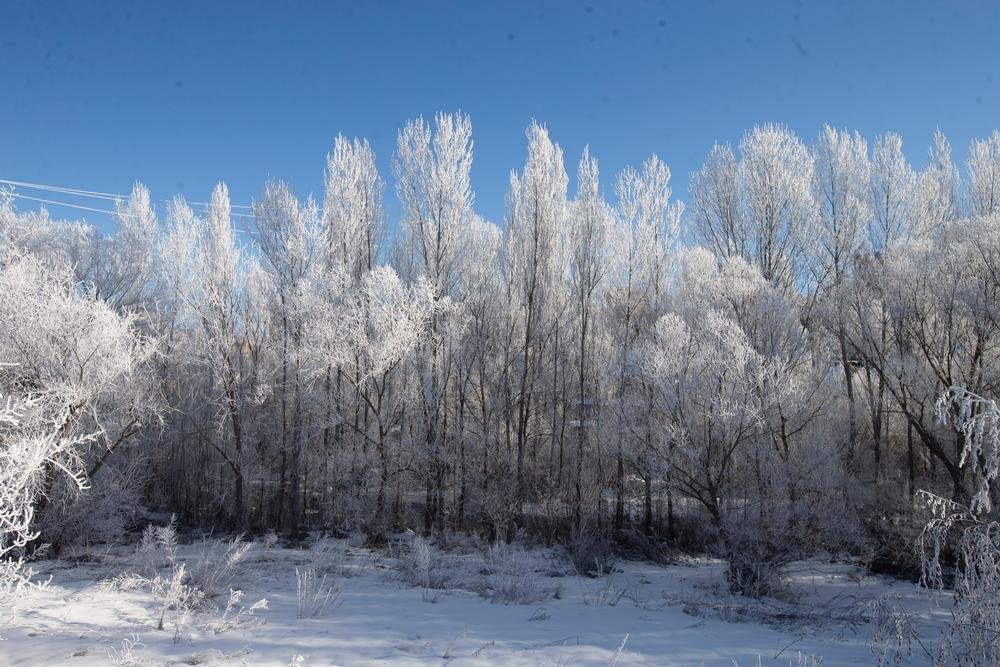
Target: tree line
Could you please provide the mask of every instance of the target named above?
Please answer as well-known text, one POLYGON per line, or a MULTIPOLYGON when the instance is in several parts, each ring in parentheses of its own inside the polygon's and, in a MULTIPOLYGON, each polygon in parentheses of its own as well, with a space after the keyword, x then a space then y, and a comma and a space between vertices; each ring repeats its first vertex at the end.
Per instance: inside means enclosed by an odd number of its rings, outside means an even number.
POLYGON ((923 167, 911 166, 895 133, 868 142, 858 134, 826 127, 808 144, 782 125, 754 126, 735 147, 717 144, 692 176, 686 207, 672 195, 670 169, 656 156, 602 184, 596 159, 584 150, 571 194, 563 151, 539 123, 528 127, 526 163, 510 175, 502 224, 489 223, 474 212, 471 121, 459 113, 408 122, 399 133, 392 167, 399 220, 388 220, 385 185, 367 141, 338 137, 327 158, 322 202, 298 198, 286 182, 268 181, 248 212, 235 214, 221 182, 204 205, 177 198, 158 208, 140 183, 116 207, 112 231, 16 209, 16 191, 0 195, 0 393, 17 418, 0 419, 2 454, 29 471, 7 511, 55 547, 116 538, 143 506, 169 510, 190 524, 299 533, 306 530, 363 531, 375 543, 396 530, 473 531, 507 541, 519 535, 573 546, 669 543, 682 548, 715 550, 728 560, 730 584, 743 592, 764 593, 787 562, 820 551, 847 550, 895 563, 921 519, 916 491, 927 488, 965 504, 977 492, 982 476, 963 459, 968 434, 941 421, 934 402, 952 386, 995 397, 1000 369, 1000 132, 971 144, 964 170, 954 164, 947 139, 937 132, 923 167))

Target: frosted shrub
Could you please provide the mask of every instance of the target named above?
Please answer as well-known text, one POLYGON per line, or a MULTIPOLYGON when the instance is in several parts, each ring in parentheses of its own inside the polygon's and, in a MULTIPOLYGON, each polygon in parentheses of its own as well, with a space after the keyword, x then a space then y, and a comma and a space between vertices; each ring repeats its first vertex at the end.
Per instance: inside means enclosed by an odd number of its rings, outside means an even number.
POLYGON ((922 494, 932 508, 933 516, 921 536, 920 544, 922 555, 922 584, 932 588, 944 589, 945 579, 942 561, 944 548, 951 536, 957 533, 953 617, 944 632, 940 649, 939 661, 943 664, 967 665, 1000 664, 1000 522, 981 519, 968 507, 930 494, 922 494))
POLYGON ((174 641, 178 642, 187 636, 192 616, 204 599, 204 593, 188 582, 186 564, 174 564, 167 573, 148 578, 137 574, 125 573, 104 583, 103 587, 110 590, 130 591, 135 590, 148 590, 152 595, 156 603, 157 630, 165 630, 168 624, 172 625, 174 632, 174 641))
POLYGON ((878 667, 897 666, 909 661, 913 654, 913 642, 918 639, 917 631, 913 616, 904 611, 890 596, 882 595, 868 604, 873 632, 869 645, 875 657, 878 667))
POLYGON ((242 604, 243 591, 229 587, 239 572, 239 566, 249 550, 250 544, 237 537, 229 541, 204 541, 196 553, 184 563, 180 558, 175 516, 164 526, 147 525, 136 548, 135 562, 141 574, 126 572, 104 583, 103 587, 114 590, 145 590, 151 593, 156 603, 157 630, 165 630, 168 625, 173 627, 175 643, 187 637, 195 613, 217 610, 211 600, 228 591, 228 601, 221 611, 221 617, 210 626, 216 634, 253 624, 257 611, 268 608, 266 598, 248 606, 242 604))
POLYGON ((258 610, 267 609, 268 602, 265 597, 248 606, 242 604, 244 593, 240 590, 231 590, 229 599, 220 618, 213 624, 213 632, 218 635, 232 629, 241 629, 251 626, 259 620, 255 615, 258 610))
POLYGON ((297 619, 316 618, 322 615, 331 604, 336 602, 340 594, 339 585, 333 580, 328 581, 328 574, 319 576, 314 568, 309 567, 296 571, 297 619))
POLYGON ((957 532, 953 619, 944 631, 938 659, 942 664, 969 665, 1000 664, 1000 522, 989 519, 992 511, 991 487, 1000 475, 1000 410, 995 402, 959 388, 952 387, 939 400, 936 407, 938 416, 943 422, 951 421, 964 437, 964 448, 960 462, 977 476, 978 489, 968 506, 941 498, 929 493, 923 493, 933 515, 920 537, 922 557, 922 583, 932 588, 944 588, 942 551, 950 536, 957 532))
POLYGON ((424 538, 417 536, 411 541, 408 556, 403 562, 404 571, 411 579, 412 583, 430 588, 430 580, 434 556, 434 547, 424 538))
MULTIPOLYGON (((214 607, 208 600, 203 590, 191 580, 185 563, 175 563, 164 573, 149 577, 126 572, 101 584, 105 589, 122 591, 145 590, 150 592, 156 604, 156 628, 161 631, 171 627, 173 631, 173 641, 178 642, 188 637, 196 613, 211 611, 214 607)), ((242 604, 244 596, 242 591, 231 588, 227 602, 219 618, 209 625, 215 634, 221 634, 229 630, 248 627, 257 621, 256 612, 267 608, 267 599, 261 599, 250 605, 242 604)))
POLYGON ((760 525, 756 522, 741 525, 735 521, 727 530, 723 548, 727 566, 725 574, 730 591, 751 597, 776 596, 785 589, 785 568, 794 559, 797 552, 790 540, 783 545, 771 536, 759 532, 760 525))
POLYGON ((99 543, 110 544, 116 542, 133 522, 142 505, 142 495, 149 478, 145 459, 129 451, 117 453, 101 468, 96 480, 90 480, 90 488, 83 492, 68 480, 61 480, 53 487, 46 510, 39 517, 38 526, 47 541, 62 548, 84 547, 99 543))
POLYGON ((139 664, 141 660, 135 654, 136 650, 145 645, 139 639, 138 634, 133 633, 130 637, 126 638, 121 641, 121 649, 111 648, 108 649, 108 657, 111 664, 115 667, 132 667, 139 664))
POLYGON ((613 607, 618 605, 628 592, 632 591, 632 597, 637 607, 641 606, 638 595, 633 584, 629 581, 625 586, 618 582, 614 573, 602 578, 591 590, 583 594, 583 603, 589 606, 606 606, 613 607))
POLYGON ((719 533, 721 556, 727 561, 726 580, 731 592, 751 597, 779 597, 787 592, 787 568, 792 562, 825 552, 838 550, 856 541, 858 512, 845 512, 842 498, 850 495, 843 471, 825 441, 819 440, 810 447, 776 454, 773 447, 758 445, 745 453, 746 458, 739 461, 752 476, 720 510, 719 533))
POLYGON ((163 578, 158 576, 151 581, 151 589, 155 598, 160 601, 160 610, 157 630, 165 630, 165 621, 168 611, 173 611, 174 642, 178 642, 187 636, 191 618, 194 612, 204 598, 204 594, 197 588, 185 582, 186 576, 186 569, 185 564, 173 566, 169 577, 163 578))
POLYGON ((411 540, 407 549, 401 553, 398 560, 400 574, 404 581, 412 585, 421 587, 429 590, 445 588, 448 582, 444 561, 438 549, 427 539, 416 534, 411 540))
MULTIPOLYGON (((102 445, 103 426, 112 415, 117 391, 151 357, 154 348, 138 331, 132 316, 120 316, 90 292, 82 293, 70 265, 30 255, 5 242, 0 242, 0 606, 22 592, 31 582, 24 561, 27 549, 39 538, 36 512, 54 499, 53 489, 59 483, 76 493, 88 488, 86 453, 102 445)), ((8 199, 0 196, 0 208, 9 216, 8 199)))
POLYGON ((230 590, 235 579, 242 572, 242 563, 253 544, 242 540, 242 536, 238 536, 228 541, 205 540, 191 560, 190 576, 192 584, 201 589, 208 598, 215 598, 230 590))
POLYGON ((268 549, 276 546, 279 540, 277 533, 273 529, 269 529, 265 534, 263 538, 263 546, 268 549))
POLYGON ((140 570, 151 574, 163 567, 173 565, 176 560, 177 541, 176 520, 175 516, 171 516, 170 522, 163 526, 147 525, 136 548, 135 561, 140 570))
POLYGON ((533 604, 551 596, 551 592, 542 587, 534 570, 531 556, 520 547, 500 542, 488 547, 484 554, 484 564, 480 589, 480 594, 494 602, 500 602, 504 604, 533 604))
POLYGON ((605 576, 613 572, 617 559, 612 549, 609 536, 582 527, 573 533, 566 547, 569 559, 577 573, 582 576, 593 577, 605 576))
POLYGON ((316 570, 318 574, 329 574, 336 577, 343 576, 344 572, 345 550, 342 546, 336 543, 328 541, 322 541, 313 546, 309 553, 309 558, 310 566, 316 570))
MULTIPOLYGON (((86 482, 73 456, 73 449, 89 441, 89 436, 74 439, 59 437, 57 427, 49 423, 45 403, 39 396, 16 400, 0 392, 0 608, 11 603, 33 584, 31 568, 26 565, 25 548, 39 537, 33 526, 36 502, 42 494, 47 469, 62 470, 80 490, 86 487, 86 482)), ((64 423, 68 418, 68 413, 61 413, 53 420, 54 424, 64 423)), ((0 364, 0 381, 5 368, 0 364)))

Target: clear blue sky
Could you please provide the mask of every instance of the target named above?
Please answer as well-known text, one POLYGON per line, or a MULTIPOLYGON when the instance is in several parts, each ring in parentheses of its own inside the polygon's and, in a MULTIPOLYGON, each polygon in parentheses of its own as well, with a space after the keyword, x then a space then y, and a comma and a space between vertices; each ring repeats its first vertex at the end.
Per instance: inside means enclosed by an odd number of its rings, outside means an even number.
POLYGON ((810 141, 824 123, 857 129, 870 138, 889 129, 902 133, 909 158, 922 165, 935 127, 941 126, 963 161, 969 140, 1000 126, 1000 2, 597 2, 269 2, 0 2, 0 178, 125 193, 136 178, 150 186, 157 200, 179 193, 203 201, 217 179, 227 181, 235 203, 248 204, 268 176, 289 180, 298 194, 321 193, 325 155, 337 133, 369 137, 391 189, 390 161, 397 130, 407 118, 460 109, 472 115, 475 146, 473 177, 478 212, 500 223, 507 173, 522 164, 525 152, 524 129, 533 117, 546 123, 564 149, 571 175, 585 143, 600 160, 604 192, 612 194, 612 175, 656 152, 673 170, 675 195, 687 200, 688 177, 715 142, 736 142, 746 128, 763 121, 782 122, 810 141))

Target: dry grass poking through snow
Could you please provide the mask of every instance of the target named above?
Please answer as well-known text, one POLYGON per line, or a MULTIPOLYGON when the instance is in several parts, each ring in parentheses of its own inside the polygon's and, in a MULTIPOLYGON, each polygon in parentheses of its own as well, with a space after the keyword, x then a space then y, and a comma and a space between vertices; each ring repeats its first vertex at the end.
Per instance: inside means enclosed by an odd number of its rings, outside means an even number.
MULTIPOLYGON (((509 544, 444 546, 411 535, 389 550, 369 550, 347 540, 312 540, 294 547, 258 543, 232 551, 232 542, 181 544, 139 557, 133 549, 109 550, 103 562, 44 562, 54 584, 22 608, 14 624, 2 629, 4 666, 67 665, 74 667, 198 664, 219 667, 351 666, 376 663, 397 667, 424 665, 651 665, 801 666, 873 663, 868 622, 864 604, 890 592, 911 614, 915 633, 932 638, 948 606, 935 613, 911 584, 864 576, 850 566, 816 562, 803 567, 793 582, 800 598, 785 602, 745 603, 725 592, 724 564, 708 560, 666 566, 620 561, 608 576, 587 577, 576 574, 569 559, 558 550, 532 550, 509 544), (97 583, 140 568, 144 558, 155 565, 140 576, 167 581, 183 568, 180 586, 196 587, 186 572, 228 562, 225 553, 244 553, 229 574, 208 577, 241 593, 200 598, 184 618, 181 606, 159 600, 148 585, 133 588, 97 583), (841 613, 848 622, 817 622, 818 614, 841 613), (249 603, 266 597, 267 608, 249 603), (209 564, 196 562, 207 552, 209 564)), ((924 664, 916 650, 909 664, 924 664)))

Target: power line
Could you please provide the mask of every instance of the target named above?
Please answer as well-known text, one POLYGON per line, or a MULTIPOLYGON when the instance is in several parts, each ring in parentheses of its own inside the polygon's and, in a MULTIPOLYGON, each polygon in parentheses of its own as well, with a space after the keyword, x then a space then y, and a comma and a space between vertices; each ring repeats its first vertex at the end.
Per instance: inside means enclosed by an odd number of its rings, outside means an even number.
MULTIPOLYGON (((88 197, 114 201, 127 200, 128 196, 118 194, 86 190, 49 185, 24 182, 5 179, 0 179, 0 183, 22 188, 35 189, 83 197, 88 197)), ((252 205, 245 205, 231 204, 229 208, 252 210, 252 205)), ((195 206, 210 207, 210 203, 202 202, 186 201, 187 204, 195 206)), ((167 200, 158 200, 163 203, 167 203, 167 200)))
POLYGON ((11 186, 70 194, 95 198, 117 201, 119 196, 108 193, 104 193, 66 188, 55 186, 51 186, 15 181, 4 179, 0 179, 0 183, 11 185, 11 186))
MULTIPOLYGON (((94 198, 104 201, 112 201, 116 203, 128 200, 129 197, 118 194, 72 188, 4 179, 0 179, 0 184, 23 188, 32 189, 75 197, 85 197, 94 198)), ((26 195, 11 191, 9 195, 14 198, 28 200, 55 206, 59 206, 120 217, 137 217, 124 212, 114 211, 26 195)), ((255 217, 252 205, 235 205, 231 204, 229 208, 246 209, 251 213, 241 213, 230 211, 228 216, 252 221, 255 217)), ((207 212, 213 205, 205 202, 193 202, 185 201, 185 204, 201 207, 207 212)), ((237 228, 237 232, 251 234, 250 230, 237 228)), ((166 200, 159 200, 160 203, 170 203, 166 200)), ((322 209, 316 209, 322 215, 322 209)))
MULTIPOLYGON (((76 204, 35 197, 14 192, 9 193, 12 198, 29 200, 45 204, 70 208, 105 214, 111 216, 135 218, 139 216, 121 211, 122 212, 96 208, 76 204)), ((251 214, 230 213, 230 216, 245 218, 253 218, 251 214)), ((237 228, 236 231, 243 233, 250 233, 249 231, 237 228)))
POLYGON ((29 200, 51 205, 54 205, 112 215, 123 215, 128 216, 128 214, 120 213, 116 211, 112 211, 75 204, 34 197, 27 195, 12 192, 8 194, 14 198, 29 200))

